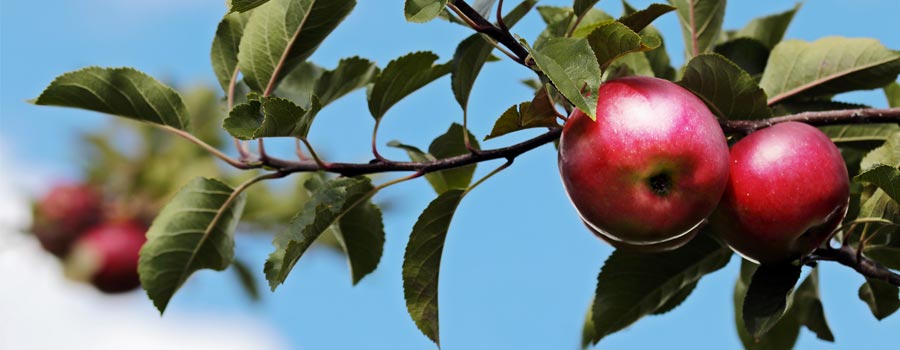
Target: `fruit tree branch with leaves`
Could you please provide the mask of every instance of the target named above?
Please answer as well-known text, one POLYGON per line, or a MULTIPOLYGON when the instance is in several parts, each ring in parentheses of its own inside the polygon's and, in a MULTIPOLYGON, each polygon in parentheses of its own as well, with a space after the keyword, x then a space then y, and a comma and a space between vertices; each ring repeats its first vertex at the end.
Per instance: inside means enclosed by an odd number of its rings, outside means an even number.
MULTIPOLYGON (((852 268, 868 279, 859 292, 877 316, 894 313, 883 306, 897 302, 900 239, 898 203, 900 184, 900 88, 895 81, 900 71, 900 55, 872 39, 828 37, 812 42, 781 39, 797 9, 758 19, 739 31, 722 31, 725 0, 673 0, 638 11, 626 3, 624 15, 616 18, 597 8, 598 1, 575 0, 571 7, 536 6, 537 0, 525 0, 512 7, 499 0, 494 23, 474 7, 463 0, 406 0, 404 10, 408 22, 427 22, 439 17, 475 32, 459 44, 452 59, 443 62, 432 52, 413 52, 382 65, 356 56, 341 60, 335 69, 323 69, 308 58, 354 8, 356 0, 233 0, 212 41, 212 65, 225 96, 228 113, 221 126, 235 140, 236 158, 197 137, 180 93, 135 69, 90 67, 58 76, 32 103, 80 108, 141 121, 185 138, 236 169, 263 172, 235 187, 205 176, 190 181, 161 209, 149 230, 137 264, 141 284, 161 313, 181 285, 198 269, 223 270, 234 262, 234 234, 248 198, 244 190, 266 180, 310 172, 305 188, 310 198, 273 240, 274 249, 263 268, 272 291, 281 285, 310 246, 331 229, 350 261, 354 284, 376 268, 385 238, 381 212, 371 198, 393 184, 425 177, 438 194, 413 226, 403 265, 404 292, 410 316, 426 336, 439 344, 438 281, 441 255, 452 217, 463 198, 479 184, 513 164, 516 157, 553 142, 559 147, 561 177, 588 231, 618 248, 603 266, 583 337, 586 347, 648 315, 669 311, 687 298, 702 276, 723 268, 735 250, 746 258, 736 290, 742 297, 738 330, 746 346, 751 347, 819 298, 815 264, 830 260, 852 268), (390 108, 420 88, 449 74, 452 93, 462 109, 462 125, 455 123, 426 150, 392 141, 387 145, 407 151, 410 161, 389 160, 379 153, 378 126, 390 108), (483 66, 495 58, 493 50, 537 74, 530 99, 506 109, 484 140, 531 128, 547 130, 533 138, 501 148, 482 150, 467 126, 469 94, 483 66), (334 101, 357 89, 367 89, 367 105, 374 119, 371 162, 349 163, 321 159, 307 137, 316 115, 334 101), (685 67, 671 67, 661 34, 651 23, 667 14, 679 17, 688 49, 685 67), (840 92, 884 88, 892 108, 875 108, 832 100, 840 92), (535 40, 520 39, 513 31, 516 22, 536 8, 547 27, 535 40), (614 152, 625 148, 648 159, 669 158, 634 174, 636 189, 609 174, 633 171, 636 160, 614 152), (295 138, 298 159, 280 159, 266 153, 264 138, 295 138), (754 187, 783 188, 780 197, 799 201, 791 208, 774 210, 770 199, 750 200, 754 187), (784 174, 805 174, 806 169, 790 165, 807 161, 821 166, 802 181, 783 175, 757 176, 759 158, 784 174), (472 181, 476 164, 499 159, 507 161, 481 179, 472 181), (776 181, 797 181, 818 186, 798 194, 776 181), (376 185, 367 175, 405 171, 405 175, 376 185), (813 273, 797 287, 801 266, 813 266, 813 273), (644 214, 641 224, 622 220, 631 211, 644 214), (608 203, 576 194, 587 192, 609 195, 608 203), (660 204, 645 207, 631 201, 642 196, 660 204), (654 273, 637 267, 653 263, 662 267, 654 273)), ((826 327, 824 313, 804 310, 826 327)))

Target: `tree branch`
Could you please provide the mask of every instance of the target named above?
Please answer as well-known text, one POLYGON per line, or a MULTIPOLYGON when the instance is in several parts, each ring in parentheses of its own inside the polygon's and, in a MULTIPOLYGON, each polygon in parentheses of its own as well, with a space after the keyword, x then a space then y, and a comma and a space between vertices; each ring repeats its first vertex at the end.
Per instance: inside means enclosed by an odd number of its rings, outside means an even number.
POLYGON ((496 26, 482 16, 463 0, 450 0, 447 6, 453 6, 473 23, 472 28, 478 32, 487 35, 509 49, 517 57, 516 61, 524 66, 528 67, 526 60, 529 54, 526 48, 521 45, 511 34, 508 29, 506 30, 496 26))
POLYGON ((724 120, 720 122, 723 129, 726 133, 733 132, 738 132, 747 133, 779 123, 790 121, 796 121, 805 123, 816 126, 843 124, 884 123, 900 123, 900 108, 889 108, 887 109, 857 109, 822 111, 805 112, 759 120, 724 120))
POLYGON ((819 248, 811 254, 810 259, 814 261, 833 261, 852 268, 859 273, 869 278, 885 281, 895 286, 900 287, 900 274, 895 273, 878 263, 858 253, 858 251, 849 245, 843 245, 838 248, 819 248))

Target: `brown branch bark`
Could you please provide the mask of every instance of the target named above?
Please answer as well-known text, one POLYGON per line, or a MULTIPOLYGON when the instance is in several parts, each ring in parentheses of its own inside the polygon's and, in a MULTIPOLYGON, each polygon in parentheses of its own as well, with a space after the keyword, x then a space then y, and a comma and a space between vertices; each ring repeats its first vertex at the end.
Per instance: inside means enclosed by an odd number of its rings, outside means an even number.
POLYGON ((521 45, 511 34, 508 29, 505 30, 495 25, 483 17, 463 0, 451 0, 447 5, 455 6, 460 12, 471 20, 474 24, 473 29, 492 38, 510 50, 517 58, 517 62, 528 67, 527 60, 529 54, 526 48, 521 45))
POLYGON ((779 123, 790 121, 796 121, 805 123, 816 126, 821 126, 841 124, 884 123, 900 123, 900 108, 889 108, 887 109, 856 109, 806 112, 790 115, 782 116, 759 120, 735 120, 721 121, 721 126, 726 133, 733 132, 738 132, 747 133, 779 123))
POLYGON ((849 245, 843 245, 838 248, 820 248, 813 252, 811 256, 811 260, 818 261, 833 261, 852 268, 859 273, 869 278, 885 281, 895 286, 900 287, 900 274, 895 273, 878 263, 858 253, 858 251, 849 245))

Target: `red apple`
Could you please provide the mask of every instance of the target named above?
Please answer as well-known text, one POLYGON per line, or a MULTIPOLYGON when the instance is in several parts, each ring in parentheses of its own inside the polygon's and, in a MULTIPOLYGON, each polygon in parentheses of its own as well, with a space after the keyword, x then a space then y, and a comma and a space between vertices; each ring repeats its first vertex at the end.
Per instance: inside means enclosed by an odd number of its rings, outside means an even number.
POLYGON ((89 281, 100 290, 109 293, 125 292, 134 289, 140 285, 137 269, 140 249, 145 241, 146 226, 133 221, 120 221, 122 222, 105 223, 91 229, 78 239, 66 261, 66 275, 75 280, 89 281))
POLYGON ((91 186, 80 184, 61 184, 54 187, 42 198, 35 205, 34 215, 33 232, 44 248, 56 256, 63 257, 69 250, 72 244, 85 230, 99 222, 103 217, 102 202, 102 196, 91 186))
POLYGON ((737 142, 731 149, 730 179, 719 208, 713 218, 718 233, 731 248, 746 258, 761 263, 775 263, 788 261, 807 255, 831 236, 846 214, 849 198, 849 176, 840 151, 826 135, 814 127, 799 122, 785 122, 757 131, 737 142))
POLYGON ((559 147, 559 166, 562 180, 567 193, 580 216, 592 231, 606 240, 619 242, 621 246, 643 246, 673 249, 688 241, 683 239, 715 209, 725 188, 728 174, 728 148, 725 137, 716 118, 702 101, 690 92, 669 81, 647 77, 626 77, 605 82, 599 89, 596 122, 579 110, 572 113, 563 130, 559 147))

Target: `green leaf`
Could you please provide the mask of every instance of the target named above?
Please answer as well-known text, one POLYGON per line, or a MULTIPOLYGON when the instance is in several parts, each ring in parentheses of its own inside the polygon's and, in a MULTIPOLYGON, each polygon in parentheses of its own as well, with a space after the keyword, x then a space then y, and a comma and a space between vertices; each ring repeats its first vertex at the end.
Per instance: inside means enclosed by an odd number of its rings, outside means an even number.
POLYGON ((485 137, 486 140, 524 129, 546 127, 558 127, 556 111, 549 99, 546 89, 540 89, 533 100, 529 102, 525 102, 512 106, 503 113, 495 123, 490 134, 485 137))
POLYGON ((599 24, 614 20, 613 17, 596 8, 591 8, 576 26, 576 19, 573 9, 569 7, 538 6, 537 8, 547 26, 545 30, 541 33, 535 41, 535 46, 541 46, 548 39, 555 37, 563 37, 574 26, 571 37, 576 38, 584 38, 599 24))
POLYGON ((530 50, 538 67, 554 84, 559 91, 578 108, 583 111, 592 119, 596 119, 597 91, 600 85, 601 71, 590 45, 586 39, 564 38, 551 38, 544 42, 542 46, 530 50))
POLYGON ((891 269, 900 270, 900 236, 896 232, 892 235, 893 239, 885 244, 869 244, 865 246, 864 253, 866 256, 891 269))
POLYGON ((681 305, 690 295, 697 286, 698 281, 684 287, 675 294, 671 296, 669 300, 652 313, 652 315, 661 315, 669 312, 673 310, 677 307, 681 305))
POLYGON ((223 90, 227 94, 233 79, 237 77, 237 70, 239 46, 249 15, 238 13, 230 13, 225 15, 218 25, 212 45, 211 52, 211 57, 212 67, 223 90))
POLYGON ((831 95, 850 91, 880 88, 895 80, 900 70, 900 53, 887 49, 875 39, 859 38, 827 37, 810 43, 798 40, 790 40, 779 43, 772 51, 760 84, 769 97, 769 104, 775 104, 790 98, 806 98, 831 95))
POLYGON ((327 182, 313 192, 308 201, 304 203, 303 207, 291 221, 286 229, 277 233, 273 241, 275 251, 271 253, 265 264, 265 273, 270 286, 273 291, 284 282, 293 267, 315 240, 326 230, 363 200, 373 189, 370 178, 364 177, 354 177, 352 178, 339 178, 327 182))
POLYGON ((314 94, 319 100, 322 106, 328 105, 332 102, 357 89, 363 88, 372 82, 378 73, 378 68, 375 63, 366 59, 358 57, 342 58, 335 69, 323 72, 316 82, 314 90, 314 94))
POLYGON ((669 3, 676 7, 680 22, 684 39, 687 56, 689 58, 711 51, 720 35, 726 6, 726 0, 669 0, 669 3))
POLYGON ((406 0, 404 8, 404 12, 407 22, 424 23, 435 19, 442 12, 448 1, 446 0, 406 0))
POLYGON ((661 35, 657 29, 651 26, 644 29, 641 33, 645 35, 650 35, 659 38, 660 45, 657 48, 643 53, 646 57, 650 65, 653 72, 656 77, 668 80, 674 80, 676 75, 676 71, 671 65, 664 41, 661 35))
POLYGON ((438 286, 441 257, 447 233, 453 216, 464 194, 464 190, 458 189, 452 189, 441 194, 422 212, 413 228, 406 248, 402 270, 404 294, 408 311, 418 328, 431 340, 439 345, 438 286))
POLYGON ((818 271, 815 267, 805 280, 800 285, 795 292, 793 296, 794 303, 789 313, 793 313, 800 323, 816 334, 819 339, 827 341, 834 342, 834 336, 831 331, 824 313, 824 308, 819 293, 818 271))
POLYGON ((49 105, 84 109, 167 126, 183 130, 187 129, 190 120, 181 97, 174 89, 143 73, 132 68, 110 68, 89 67, 60 75, 32 102, 37 105, 49 105))
MULTIPOLYGON (((475 81, 483 66, 490 56, 494 46, 483 37, 482 34, 473 34, 461 42, 457 47, 452 61, 451 84, 452 90, 457 101, 463 110, 467 111, 467 105, 470 93, 474 85, 475 81)), ((504 22, 510 29, 536 4, 536 0, 525 0, 507 14, 504 18, 504 22)))
POLYGON ((231 265, 233 271, 234 271, 243 290, 251 300, 256 301, 260 300, 260 294, 259 287, 249 267, 242 261, 238 259, 234 259, 231 265))
POLYGON ((742 259, 741 272, 734 289, 733 298, 736 329, 745 349, 750 350, 791 350, 796 342, 800 332, 801 324, 795 314, 793 308, 787 311, 787 315, 781 318, 769 332, 757 338, 755 338, 748 333, 744 324, 742 310, 743 303, 752 277, 757 268, 756 264, 742 259))
POLYGON ((771 51, 764 44, 757 40, 749 38, 738 38, 726 42, 716 46, 714 52, 723 56, 730 60, 751 75, 755 77, 763 73, 771 51))
POLYGON ((624 16, 618 20, 635 32, 640 32, 649 26, 654 20, 663 15, 676 9, 676 8, 668 5, 660 4, 652 4, 647 8, 624 16))
POLYGON ((858 124, 854 125, 839 125, 818 127, 831 138, 833 142, 838 143, 871 142, 884 142, 892 135, 900 131, 900 127, 896 124, 858 124))
POLYGON ((624 328, 635 322, 644 316, 651 314, 668 304, 673 298, 677 298, 684 288, 699 281, 701 277, 725 266, 732 254, 731 250, 723 246, 714 239, 705 234, 701 234, 683 247, 673 251, 657 253, 641 253, 615 250, 606 261, 598 276, 597 289, 592 311, 595 336, 598 341, 606 336, 624 328))
POLYGON ((648 59, 644 52, 633 52, 624 55, 618 58, 607 68, 603 78, 606 81, 620 77, 636 75, 641 76, 654 76, 655 72, 654 72, 648 59))
POLYGON ((780 13, 754 19, 743 28, 734 33, 730 38, 749 38, 757 40, 767 48, 772 49, 775 45, 781 41, 796 12, 800 9, 802 3, 797 3, 793 9, 780 13))
POLYGON ((392 106, 413 92, 433 81, 449 73, 451 69, 452 63, 436 65, 434 63, 439 57, 433 53, 424 51, 411 53, 391 61, 374 81, 373 85, 369 88, 368 101, 368 106, 371 113, 376 120, 380 120, 392 106))
POLYGON ((743 302, 742 313, 744 324, 749 334, 754 338, 758 338, 767 333, 784 315, 788 305, 788 298, 800 275, 800 266, 789 263, 773 265, 760 265, 754 273, 743 302))
POLYGON ((900 85, 896 82, 892 82, 883 88, 885 94, 888 102, 889 107, 895 108, 900 107, 900 85))
POLYGON ((289 137, 306 138, 315 116, 322 107, 316 98, 312 99, 311 106, 305 109, 298 106, 289 100, 270 96, 259 101, 253 101, 235 106, 229 116, 224 122, 224 128, 233 136, 239 139, 248 140, 266 137, 289 137))
POLYGON ((235 194, 233 189, 218 180, 203 178, 196 178, 184 186, 161 211, 147 232, 147 241, 141 249, 138 267, 141 283, 156 307, 162 313, 173 295, 192 273, 201 269, 224 270, 234 259, 234 232, 244 207, 245 194, 238 195, 229 203, 228 199, 235 194))
POLYGON ((316 86, 319 80, 325 73, 325 69, 311 62, 306 61, 301 63, 287 74, 279 84, 274 94, 276 96, 288 99, 300 106, 309 106, 312 102, 312 98, 316 93, 316 86))
MULTIPOLYGON (((582 337, 581 348, 586 349, 592 345, 597 343, 600 339, 595 331, 595 327, 593 321, 593 311, 592 307, 588 307, 586 312, 585 319, 582 330, 582 337)), ((591 305, 593 305, 595 301, 591 300, 591 305)))
MULTIPOLYGON (((434 139, 429 148, 429 153, 437 159, 442 159, 471 153, 466 147, 464 141, 464 136, 467 132, 470 144, 474 149, 479 149, 477 139, 460 124, 453 123, 444 134, 434 139)), ((446 187, 441 189, 433 183, 432 184, 438 193, 442 193, 451 188, 467 188, 470 184, 476 168, 476 164, 464 166, 440 171, 440 175, 446 182, 446 187)))
MULTIPOLYGON (((659 41, 652 36, 643 38, 623 24, 618 22, 613 21, 599 26, 590 33, 587 37, 588 44, 592 50, 601 70, 605 70, 613 61, 622 56, 632 52, 645 51, 650 50, 659 46, 659 41)), ((647 65, 649 69, 649 61, 647 65)))
POLYGON ((873 150, 866 155, 861 162, 861 170, 867 170, 876 166, 876 165, 883 164, 894 166, 900 166, 900 132, 895 132, 894 134, 890 135, 882 146, 873 150))
POLYGON ((230 12, 245 12, 264 4, 270 0, 229 0, 230 4, 230 12))
POLYGON ((772 117, 766 103, 766 95, 750 75, 739 67, 722 56, 717 54, 703 54, 692 59, 685 68, 683 78, 678 84, 690 90, 703 99, 716 115, 725 119, 762 119, 772 117))
POLYGON ((274 89, 282 78, 296 66, 310 57, 323 41, 352 10, 356 4, 356 0, 274 0, 252 12, 244 31, 238 54, 238 65, 248 86, 254 91, 263 92, 274 89))
POLYGON ((895 201, 900 202, 900 170, 896 167, 881 164, 862 172, 853 179, 856 181, 869 182, 881 189, 895 201))
POLYGON ((581 17, 586 15, 600 0, 574 0, 573 7, 574 12, 577 17, 581 17))
POLYGON ((860 299, 866 303, 869 307, 876 319, 881 320, 889 316, 895 312, 900 308, 900 298, 898 298, 898 287, 892 285, 883 281, 872 279, 867 279, 867 282, 861 286, 858 293, 860 299))
MULTIPOLYGON (((345 213, 330 229, 347 258, 349 265, 353 284, 357 284, 361 279, 376 269, 382 256, 385 239, 385 235, 381 210, 369 200, 364 203, 360 203, 345 213)), ((304 185, 311 195, 327 184, 323 174, 317 174, 306 181, 304 185)))

